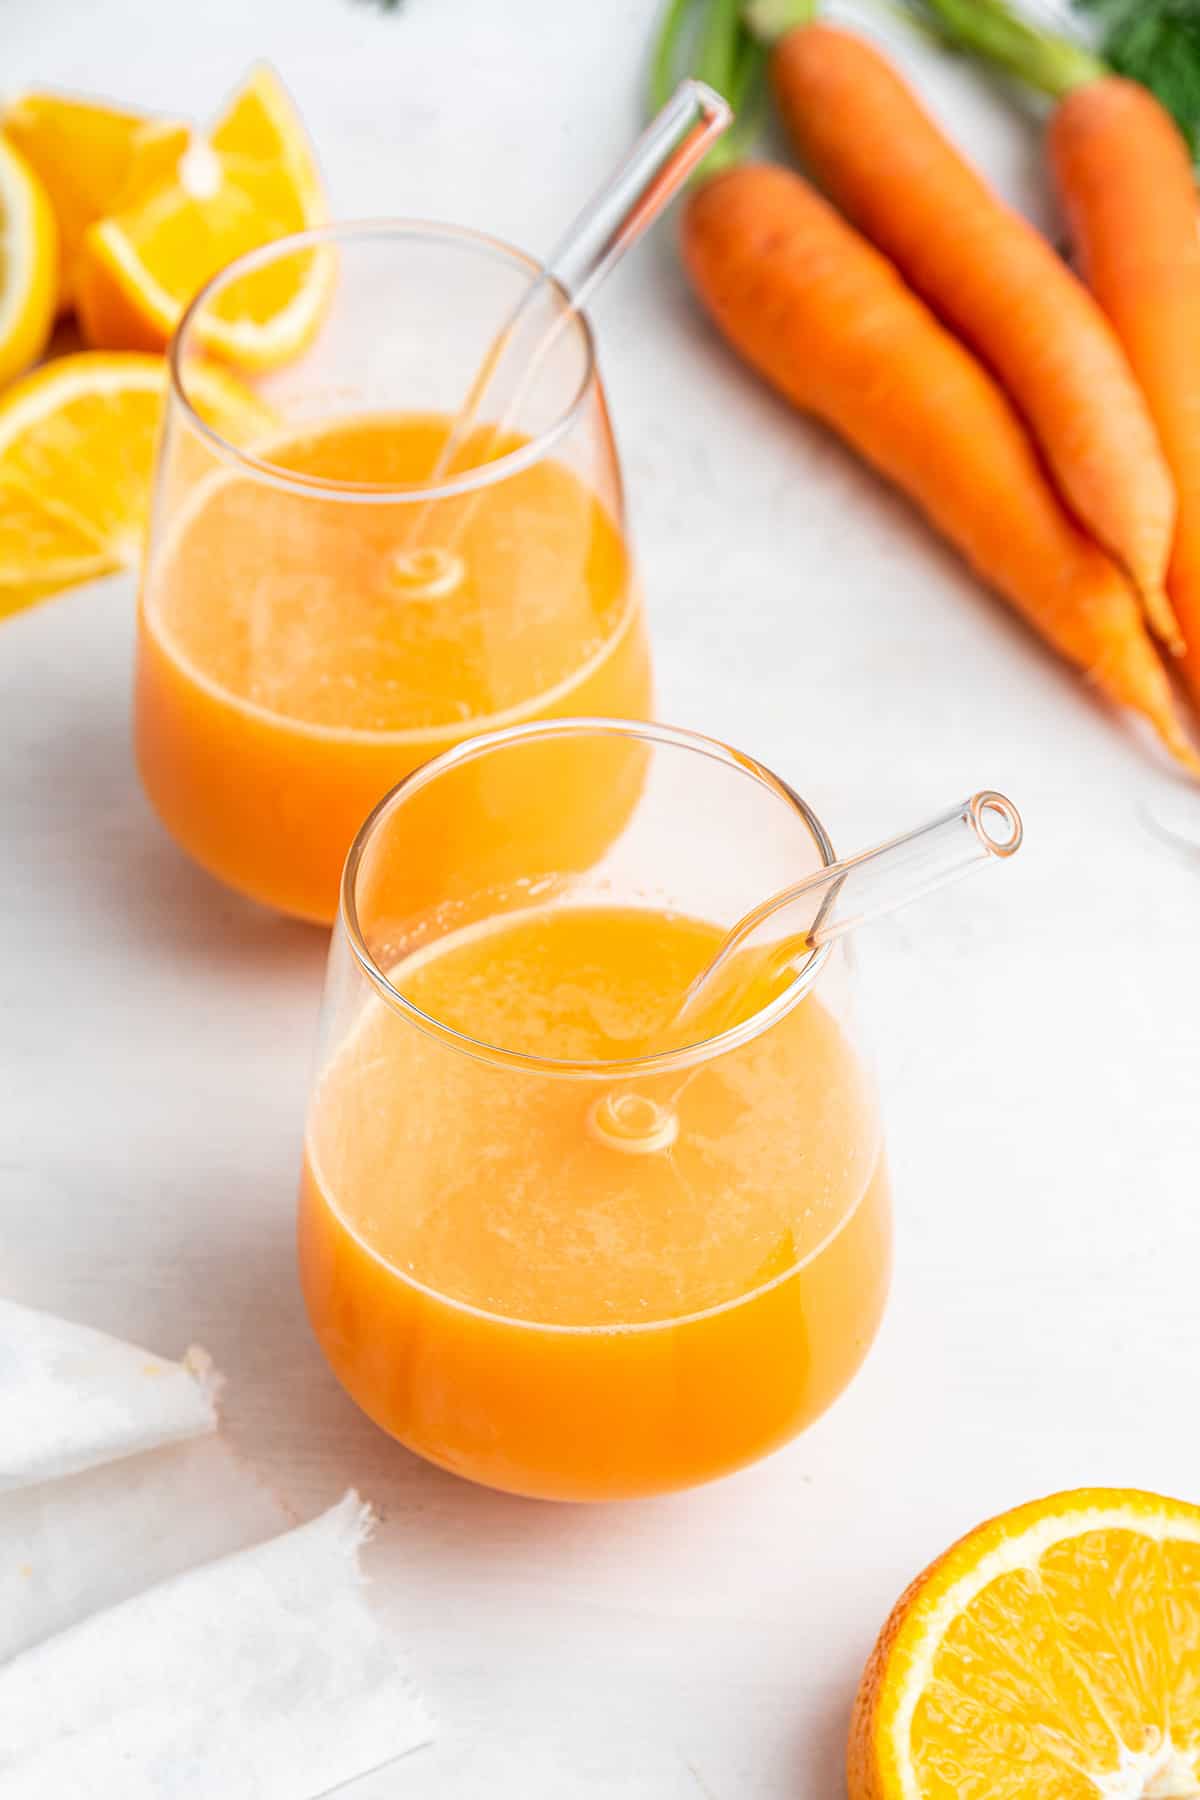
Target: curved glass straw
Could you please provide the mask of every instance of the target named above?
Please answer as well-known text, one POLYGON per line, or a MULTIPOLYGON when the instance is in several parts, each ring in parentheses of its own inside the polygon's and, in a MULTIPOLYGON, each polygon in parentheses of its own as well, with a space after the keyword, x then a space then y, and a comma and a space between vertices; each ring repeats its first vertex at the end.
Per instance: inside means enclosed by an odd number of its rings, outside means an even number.
POLYGON ((786 911, 803 908, 807 916, 803 925, 781 945, 782 962, 793 961, 876 917, 897 910, 968 871, 982 861, 1012 856, 1021 845, 1024 830, 1016 806, 1000 793, 986 789, 918 829, 832 865, 762 901, 732 927, 705 968, 693 980, 669 1028, 671 1035, 719 998, 731 1005, 754 977, 754 970, 738 971, 735 955, 766 922, 786 911))
MULTIPOLYGON (((490 345, 427 479, 433 484, 445 479, 487 402, 494 415, 487 442, 472 454, 472 464, 484 461, 497 438, 511 428, 538 369, 563 330, 600 286, 618 261, 656 219, 733 119, 732 108, 707 84, 691 79, 682 82, 669 102, 641 134, 626 157, 575 218, 490 345), (569 304, 556 303, 564 292, 569 304)), ((410 544, 421 539, 430 512, 422 507, 413 524, 410 544)), ((463 512, 452 535, 457 538, 466 519, 463 512)))
MULTIPOLYGON (((705 1032, 727 1027, 735 1008, 764 972, 759 957, 737 955, 764 924, 795 907, 803 909, 805 924, 768 947, 774 951, 770 973, 780 973, 802 957, 876 917, 897 910, 989 859, 1010 857, 1022 845, 1023 825, 1015 805, 998 791, 984 790, 918 829, 836 863, 767 898, 734 924, 704 969, 693 979, 681 1004, 656 1040, 663 1051, 681 1044, 680 1030, 706 1011, 705 1032), (726 1010, 719 1024, 713 1019, 717 1002, 726 1010)), ((618 1087, 596 1100, 588 1113, 589 1130, 608 1148, 640 1156, 670 1150, 678 1134, 678 1117, 672 1100, 653 1098, 632 1088, 618 1087)))

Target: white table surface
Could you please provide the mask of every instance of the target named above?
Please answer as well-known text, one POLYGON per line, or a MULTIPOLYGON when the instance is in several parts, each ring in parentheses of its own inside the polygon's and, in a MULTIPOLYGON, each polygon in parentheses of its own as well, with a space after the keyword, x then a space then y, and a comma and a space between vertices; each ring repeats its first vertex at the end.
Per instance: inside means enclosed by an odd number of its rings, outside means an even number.
MULTIPOLYGON (((0 1031, 0 1289, 171 1353, 199 1340, 228 1374, 227 1433, 240 1458, 304 1518, 356 1483, 385 1516, 368 1558, 378 1604, 397 1622, 442 1725, 437 1746, 354 1786, 355 1799, 483 1795, 524 1800, 819 1800, 838 1792, 850 1695, 877 1628, 905 1580, 959 1531, 1007 1505, 1075 1483, 1129 1483, 1200 1498, 1193 1397, 1200 1366, 1200 862, 1155 838, 1143 812, 1171 779, 1146 741, 1094 704, 907 510, 836 444, 757 387, 697 317, 664 232, 612 280, 596 315, 656 644, 663 717, 722 735, 771 761, 812 799, 844 851, 915 822, 981 784, 1005 787, 1025 810, 1028 846, 1017 860, 872 931, 863 946, 865 995, 884 1085, 898 1208, 898 1259, 890 1313, 864 1372, 827 1418, 768 1463, 694 1495, 614 1508, 555 1509, 480 1492, 410 1458, 361 1418, 327 1372, 308 1333, 294 1280, 292 1218, 300 1126, 325 942, 229 897, 183 859, 152 819, 133 776, 128 733, 132 590, 127 580, 79 591, 5 625, 0 636, 0 1031)), ((450 217, 544 248, 629 137, 653 8, 644 0, 413 0, 392 16, 346 0, 6 0, 0 20, 3 80, 62 85, 203 116, 257 54, 274 59, 312 126, 340 215, 399 212, 450 217)), ((1033 128, 965 72, 922 52, 914 62, 939 110, 1006 193, 1049 219, 1033 128)), ((137 1544, 112 1584, 137 1586, 137 1544)))

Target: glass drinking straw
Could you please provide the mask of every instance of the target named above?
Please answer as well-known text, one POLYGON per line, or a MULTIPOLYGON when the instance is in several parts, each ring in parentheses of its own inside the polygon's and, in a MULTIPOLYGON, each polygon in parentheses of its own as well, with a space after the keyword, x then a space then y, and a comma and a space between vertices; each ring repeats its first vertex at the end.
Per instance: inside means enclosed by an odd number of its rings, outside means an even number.
MULTIPOLYGON (((729 104, 704 82, 685 79, 612 174, 578 214, 491 343, 427 479, 431 485, 443 481, 478 424, 485 402, 494 416, 485 441, 472 451, 472 465, 484 461, 499 437, 514 426, 521 404, 547 354, 576 313, 580 312, 624 254, 654 222, 734 118, 729 104)), ((446 545, 421 549, 431 507, 418 509, 409 537, 412 576, 433 594, 455 586, 456 562, 452 552, 470 510, 461 513, 446 545)))
POLYGON ((707 965, 693 980, 671 1027, 673 1032, 714 1001, 737 953, 766 922, 783 912, 802 907, 811 909, 811 920, 786 946, 786 960, 793 961, 877 917, 900 909, 984 862, 1013 855, 1023 842, 1023 825, 1014 803, 994 790, 983 790, 921 827, 830 866, 762 901, 732 927, 707 965))
MULTIPOLYGON (((704 969, 695 977, 661 1037, 664 1050, 688 1041, 679 1034, 702 1013, 709 1015, 705 1029, 712 1032, 716 1009, 727 1022, 741 999, 763 972, 759 959, 737 956, 761 928, 782 913, 804 908, 805 924, 780 942, 773 972, 777 973, 870 920, 898 910, 983 863, 1012 856, 1023 842, 1023 825, 1016 805, 997 791, 983 790, 917 829, 824 868, 762 901, 733 925, 704 969)), ((608 1147, 636 1154, 664 1151, 674 1142, 679 1125, 673 1108, 634 1090, 618 1089, 602 1097, 591 1110, 590 1128, 608 1147)))

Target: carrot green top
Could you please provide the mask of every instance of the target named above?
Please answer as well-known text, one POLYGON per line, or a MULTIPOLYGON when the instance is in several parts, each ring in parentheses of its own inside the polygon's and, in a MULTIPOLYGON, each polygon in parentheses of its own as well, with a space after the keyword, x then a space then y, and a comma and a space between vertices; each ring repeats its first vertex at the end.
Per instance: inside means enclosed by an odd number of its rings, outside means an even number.
POLYGON ((1034 89, 1058 99, 1074 89, 1107 74, 1117 72, 1146 86, 1175 119, 1195 155, 1200 152, 1200 5, 1197 0, 1073 0, 1078 9, 1097 15, 1102 29, 1101 54, 1097 55, 1068 34, 1036 28, 1013 0, 903 0, 909 14, 950 47, 987 62, 1034 89))
MULTIPOLYGON (((1018 0, 880 0, 893 11, 902 10, 917 27, 946 47, 987 63, 1034 90, 1055 99, 1115 71, 1147 86, 1175 119, 1196 156, 1200 157, 1200 0, 1072 0, 1078 9, 1097 15, 1103 30, 1100 55, 1066 31, 1046 30, 1031 23, 1018 0)), ((652 63, 651 96, 654 111, 664 104, 676 82, 688 73, 706 80, 729 100, 739 120, 702 165, 706 175, 741 158, 757 133, 763 92, 762 74, 767 50, 788 32, 813 20, 821 8, 821 0, 668 0, 652 63)))
POLYGON ((907 0, 908 10, 948 46, 988 62, 1027 85, 1056 99, 1074 89, 1111 72, 1103 61, 1069 36, 1034 28, 1007 0, 907 0))
POLYGON ((1200 152, 1200 3, 1196 0, 1073 0, 1079 10, 1094 15, 1101 29, 1101 47, 1106 62, 1118 73, 1147 87, 1175 119, 1196 157, 1200 152))
POLYGON ((734 110, 736 122, 700 165, 705 177, 741 159, 757 134, 760 120, 766 50, 742 21, 741 0, 669 0, 653 56, 650 85, 651 111, 658 111, 666 102, 676 83, 688 75, 705 81, 725 97, 734 110))

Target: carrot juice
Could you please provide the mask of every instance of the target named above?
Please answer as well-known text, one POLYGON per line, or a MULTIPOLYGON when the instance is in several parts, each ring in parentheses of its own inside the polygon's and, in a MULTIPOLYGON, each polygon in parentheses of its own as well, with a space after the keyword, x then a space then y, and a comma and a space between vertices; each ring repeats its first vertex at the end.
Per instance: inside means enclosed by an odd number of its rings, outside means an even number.
MULTIPOLYGON (((194 858, 229 885, 285 912, 323 922, 332 920, 345 852, 365 815, 394 783, 434 753, 487 726, 574 713, 643 717, 652 705, 642 613, 621 531, 608 509, 576 473, 550 456, 528 463, 499 481, 431 504, 414 542, 414 506, 355 502, 354 494, 408 489, 428 477, 450 425, 442 415, 386 413, 343 419, 270 442, 270 473, 212 464, 175 505, 159 501, 165 524, 150 554, 139 613, 135 733, 138 765, 149 797, 173 836, 194 858)), ((523 438, 489 439, 488 461, 521 450, 523 438)))
MULTIPOLYGON (((591 1500, 653 1494, 717 1477, 781 1445, 828 1407, 859 1366, 882 1315, 891 1253, 889 1200, 872 1085, 819 986, 730 1048, 684 1067, 611 1077, 604 1072, 669 1045, 663 1029, 723 936, 717 925, 652 906, 571 904, 523 908, 444 931, 394 963, 388 978, 409 1009, 372 989, 335 1037, 314 1089, 306 1137, 299 1231, 302 1283, 315 1334, 340 1381, 367 1413, 401 1442, 443 1467, 494 1487, 546 1498, 591 1500), (520 1070, 494 1064, 488 1045, 521 1052, 520 1070)), ((739 1020, 755 1020, 782 989, 764 968, 762 980, 739 983, 739 1020)))

